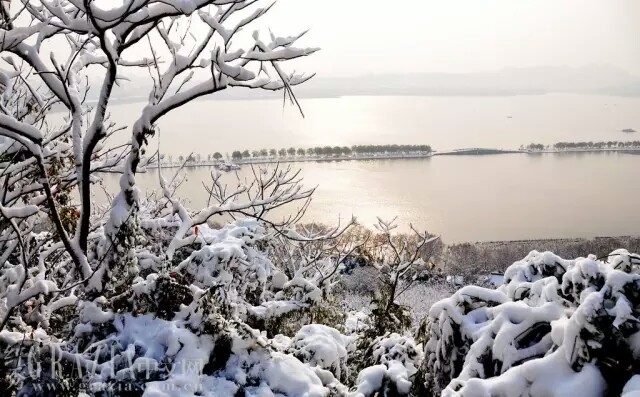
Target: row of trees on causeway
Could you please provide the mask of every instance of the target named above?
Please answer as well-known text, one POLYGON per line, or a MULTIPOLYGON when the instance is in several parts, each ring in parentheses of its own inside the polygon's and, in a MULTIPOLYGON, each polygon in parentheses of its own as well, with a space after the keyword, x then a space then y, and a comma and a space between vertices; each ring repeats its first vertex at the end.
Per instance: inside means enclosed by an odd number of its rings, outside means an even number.
POLYGON ((428 154, 432 152, 430 145, 357 145, 352 147, 344 146, 329 146, 306 148, 297 148, 293 147, 277 149, 263 149, 249 152, 248 150, 238 151, 232 151, 231 159, 265 158, 306 157, 321 157, 363 155, 369 155, 384 154, 391 155, 414 154, 428 154))
POLYGON ((205 156, 197 153, 186 156, 180 155, 175 158, 171 155, 165 158, 172 164, 176 159, 181 163, 185 161, 196 163, 218 161, 225 159, 239 160, 246 159, 266 159, 289 158, 316 158, 381 155, 428 155, 433 151, 429 145, 357 145, 352 147, 344 146, 320 146, 308 148, 297 148, 293 147, 276 149, 275 148, 250 151, 246 149, 241 151, 237 150, 224 155, 218 151, 205 156))
POLYGON ((630 148, 635 149, 640 148, 640 141, 598 141, 596 142, 591 141, 587 142, 559 142, 553 145, 547 145, 532 143, 526 146, 522 146, 521 149, 525 149, 533 151, 552 150, 560 150, 591 149, 595 150, 608 149, 625 149, 630 148))

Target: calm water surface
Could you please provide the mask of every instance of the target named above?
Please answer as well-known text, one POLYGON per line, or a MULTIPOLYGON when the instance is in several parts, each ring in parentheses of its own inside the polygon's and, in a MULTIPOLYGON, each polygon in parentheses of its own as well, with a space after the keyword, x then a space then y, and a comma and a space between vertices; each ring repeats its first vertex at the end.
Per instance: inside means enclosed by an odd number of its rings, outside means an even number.
MULTIPOLYGON (((431 159, 320 163, 299 163, 308 186, 319 186, 306 219, 330 223, 356 215, 364 225, 373 225, 376 216, 391 218, 396 216, 403 225, 410 223, 440 234, 448 241, 640 235, 640 156, 627 154, 569 154, 519 155, 435 157, 431 159)), ((372 97, 306 98, 301 101, 306 114, 304 120, 292 107, 283 110, 281 100, 232 101, 210 100, 196 101, 165 117, 159 124, 161 153, 175 157, 193 152, 205 155, 216 152, 229 153, 233 150, 328 145, 379 144, 430 144, 437 150, 470 147, 516 148, 531 142, 550 144, 560 141, 637 140, 640 134, 624 134, 619 131, 625 128, 640 130, 640 99, 589 95, 552 94, 548 95, 499 97, 372 97)), ((209 168, 187 169, 187 180, 179 192, 195 208, 203 207, 206 196, 201 182, 209 180, 209 168)), ((131 126, 143 103, 128 103, 109 106, 114 120, 131 126)), ((144 188, 157 187, 157 177, 152 174, 139 176, 139 184, 144 188)), ((117 186, 116 177, 110 175, 107 184, 113 191, 117 186)), ((239 174, 242 179, 250 175, 246 166, 239 174)), ((150 149, 155 150, 158 141, 151 140, 150 149)), ((128 131, 119 138, 128 138, 128 131)))
MULTIPOLYGON (((640 98, 629 98, 589 95, 550 94, 546 95, 498 97, 383 97, 301 98, 306 117, 302 118, 296 109, 288 106, 283 112, 281 100, 204 100, 196 101, 164 117, 159 124, 161 139, 161 151, 168 155, 186 155, 192 152, 206 155, 218 151, 224 154, 238 149, 258 150, 263 148, 302 147, 365 144, 430 144, 437 150, 471 147, 517 148, 521 145, 533 142, 551 144, 561 141, 630 140, 640 139, 640 134, 625 134, 619 131, 628 127, 640 131, 640 98)), ((131 125, 143 107, 143 103, 129 103, 110 106, 113 118, 123 124, 131 125)), ((122 135, 129 138, 129 132, 122 135)))
MULTIPOLYGON (((415 160, 387 160, 293 164, 301 168, 306 186, 319 186, 305 219, 330 223, 355 215, 363 225, 372 226, 378 216, 387 219, 397 216, 400 223, 405 225, 412 223, 419 228, 441 234, 445 241, 479 241, 547 238, 640 235, 640 155, 615 153, 575 154, 540 154, 536 155, 514 154, 479 156, 446 156, 415 160)), ((185 170, 187 179, 178 192, 194 208, 202 208, 207 198, 201 181, 209 181, 210 167, 199 167, 185 170)), ((156 171, 138 176, 138 184, 144 188, 154 188, 158 185, 156 171)), ((249 166, 244 166, 238 173, 241 179, 251 177, 249 166)), ((107 185, 114 190, 117 185, 117 177, 108 175, 107 185)), ((228 173, 225 177, 229 183, 235 183, 235 175, 228 173)), ((168 176, 174 171, 166 169, 162 171, 168 176)))

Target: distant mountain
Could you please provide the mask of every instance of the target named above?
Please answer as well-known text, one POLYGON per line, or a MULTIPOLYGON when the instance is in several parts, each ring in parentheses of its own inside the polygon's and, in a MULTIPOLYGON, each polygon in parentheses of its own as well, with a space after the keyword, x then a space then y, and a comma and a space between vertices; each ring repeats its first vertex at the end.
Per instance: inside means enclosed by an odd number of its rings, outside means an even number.
POLYGON ((606 65, 593 65, 579 68, 559 67, 510 68, 497 71, 459 74, 448 73, 394 74, 363 76, 353 78, 329 79, 319 78, 300 88, 298 92, 315 96, 340 95, 459 95, 463 96, 486 95, 516 95, 539 94, 558 92, 575 93, 599 93, 616 92, 610 87, 616 87, 620 91, 625 87, 640 86, 640 78, 619 69, 606 65))
POLYGON ((640 96, 640 81, 633 82, 635 83, 616 86, 612 86, 604 88, 599 93, 610 95, 619 96, 640 96))
MULTIPOLYGON (((634 76, 622 70, 606 64, 597 64, 581 67, 551 67, 509 68, 496 71, 472 73, 419 73, 370 75, 344 78, 327 78, 319 76, 294 90, 299 97, 330 97, 363 95, 374 96, 378 95, 421 96, 500 96, 557 93, 601 94, 627 96, 640 96, 640 77, 634 76)), ((281 93, 276 93, 243 89, 235 89, 219 93, 216 98, 237 99, 255 99, 281 97, 281 93)), ((140 95, 149 92, 149 86, 144 84, 118 86, 114 91, 114 96, 121 100, 145 100, 140 95)))

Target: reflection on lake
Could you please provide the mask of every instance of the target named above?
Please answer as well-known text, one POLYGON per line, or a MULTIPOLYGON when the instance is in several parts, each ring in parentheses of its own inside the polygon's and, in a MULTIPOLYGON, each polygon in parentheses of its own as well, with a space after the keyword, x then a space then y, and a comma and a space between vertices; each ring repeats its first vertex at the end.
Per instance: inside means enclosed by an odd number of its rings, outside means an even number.
MULTIPOLYGON (((162 153, 175 157, 195 152, 206 156, 215 152, 230 153, 234 150, 290 147, 347 146, 362 144, 429 144, 436 150, 447 150, 468 147, 516 148, 533 142, 551 144, 561 141, 588 141, 637 140, 639 135, 619 132, 626 127, 640 130, 640 98, 563 94, 494 97, 386 97, 301 98, 306 117, 302 118, 295 108, 288 107, 283 111, 281 100, 199 100, 166 115, 159 123, 162 153)), ((145 103, 110 104, 110 111, 117 122, 131 126, 145 103)), ((120 134, 123 139, 130 137, 130 130, 120 134)), ((153 139, 149 146, 154 149, 158 146, 153 139)))
MULTIPOLYGON (((372 226, 377 215, 386 220, 398 215, 399 224, 413 223, 416 227, 440 234, 446 242, 633 235, 640 234, 640 186, 638 179, 640 168, 640 156, 620 153, 568 153, 531 155, 519 154, 476 156, 447 156, 424 159, 356 161, 347 162, 295 163, 291 166, 301 167, 306 187, 318 186, 305 220, 335 223, 340 215, 343 220, 354 214, 364 226, 372 226)), ((200 208, 206 204, 207 195, 201 183, 210 181, 210 167, 185 169, 187 179, 177 193, 189 202, 190 208, 200 208)), ((154 188, 159 185, 155 170, 137 177, 140 188, 154 188)), ((106 175, 106 185, 112 192, 117 186, 117 176, 106 175)), ((252 174, 249 166, 244 166, 237 174, 242 178, 250 178, 252 174)), ((235 184, 235 174, 227 174, 225 180, 235 184)), ((162 171, 167 177, 176 170, 166 169, 162 171)))

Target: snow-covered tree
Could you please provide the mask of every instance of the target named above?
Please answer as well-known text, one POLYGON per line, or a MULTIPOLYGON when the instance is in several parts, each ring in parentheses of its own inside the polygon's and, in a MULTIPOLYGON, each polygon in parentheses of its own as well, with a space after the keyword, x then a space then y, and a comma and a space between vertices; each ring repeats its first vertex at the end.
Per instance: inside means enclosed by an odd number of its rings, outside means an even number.
MULTIPOLYGON (((24 354, 39 353, 41 361, 64 360, 86 370, 93 364, 99 375, 75 379, 96 386, 118 383, 119 378, 99 371, 105 368, 134 371, 141 366, 123 367, 123 357, 146 363, 161 356, 179 362, 181 357, 193 357, 188 339, 198 343, 221 338, 255 341, 266 357, 270 355, 257 332, 244 323, 250 316, 265 318, 318 302, 317 295, 325 287, 312 279, 273 285, 272 274, 277 267, 259 247, 275 235, 296 239, 303 245, 314 240, 295 230, 290 221, 266 222, 271 210, 300 200, 302 212, 313 190, 304 188, 292 170, 260 170, 253 183, 226 190, 214 173, 208 207, 189 212, 174 195, 180 178, 165 180, 158 169, 161 197, 142 195, 136 186, 136 173, 149 171, 158 154, 147 155, 149 138, 157 133, 157 123, 163 116, 200 97, 236 87, 281 91, 297 105, 291 88, 312 77, 284 71, 286 61, 311 54, 316 50, 294 46, 301 36, 252 35, 241 38, 243 32, 269 11, 272 5, 252 0, 214 0, 188 1, 126 0, 116 4, 98 1, 36 1, 0 2, 0 187, 0 347, 6 360, 0 365, 3 391, 37 395, 32 386, 44 378, 24 377, 24 354), (146 70, 152 83, 147 103, 130 130, 132 139, 122 146, 108 141, 119 128, 108 115, 115 87, 138 75, 133 69, 146 70), (152 346, 148 338, 131 357, 124 334, 152 327, 184 334, 161 342, 165 353, 151 354, 152 346), (121 173, 119 193, 109 197, 110 207, 95 206, 93 192, 100 188, 100 172, 121 173), (239 221, 213 234, 207 226, 209 219, 226 214, 253 218, 255 223, 239 221), (99 340, 115 348, 107 358, 91 346, 99 340), (95 75, 99 77, 97 102, 88 101, 95 75), (227 284, 226 274, 245 278, 243 285, 227 284), (277 295, 278 287, 292 293, 277 295)), ((341 234, 344 227, 319 237, 330 240, 341 234)), ((74 379, 69 373, 55 373, 50 379, 74 379)), ((169 367, 153 372, 167 380, 169 367)), ((299 212, 293 209, 293 219, 299 219, 299 212)))
POLYGON ((467 285, 450 297, 434 305, 419 332, 419 340, 425 342, 425 357, 415 386, 418 393, 431 393, 446 396, 486 396, 499 395, 560 396, 575 395, 599 397, 604 396, 634 395, 639 389, 636 374, 639 363, 638 348, 639 323, 637 318, 640 256, 620 249, 603 258, 590 257, 566 260, 548 252, 533 252, 507 269, 503 285, 496 290, 467 285))
MULTIPOLYGON (((36 208, 45 207, 59 237, 74 265, 76 279, 88 278, 94 271, 89 263, 89 243, 92 226, 92 186, 96 181, 95 172, 104 168, 121 172, 121 192, 114 199, 106 233, 111 239, 128 216, 137 210, 139 194, 135 186, 135 176, 145 162, 145 143, 155 132, 155 125, 161 117, 194 99, 234 87, 242 87, 290 91, 290 87, 305 81, 311 76, 285 74, 280 63, 312 53, 314 49, 293 47, 298 36, 279 37, 272 34, 266 41, 256 32, 248 49, 236 48, 232 41, 238 33, 265 14, 271 7, 259 7, 257 2, 217 0, 184 2, 129 0, 115 7, 95 1, 35 1, 22 4, 2 2, 1 49, 3 58, 2 79, 2 113, 0 117, 0 136, 4 136, 5 160, 11 162, 3 176, 7 186, 22 171, 37 175, 38 182, 14 193, 3 204, 6 217, 28 229, 26 218, 36 216, 36 208), (149 69, 153 84, 147 104, 132 127, 130 143, 121 150, 106 148, 106 141, 116 128, 109 121, 108 108, 114 87, 124 81, 127 68, 149 69), (71 161, 70 174, 60 176, 65 188, 76 187, 80 200, 77 219, 71 219, 73 230, 65 229, 60 208, 55 197, 64 187, 51 185, 59 161, 71 161), (100 70, 102 80, 97 104, 90 106, 85 101, 89 86, 87 75, 90 68, 100 70), (56 127, 48 112, 54 105, 63 108, 67 115, 65 123, 56 127), (204 33, 196 37, 187 34, 199 24, 204 33), (37 196, 35 202, 15 198, 29 194, 37 196), (64 51, 51 48, 65 44, 64 51), (23 207, 27 202, 35 207, 23 207)), ((12 235, 22 233, 10 227, 12 235)))
POLYGON ((398 304, 398 297, 404 292, 411 287, 415 280, 420 267, 424 267, 431 257, 433 243, 437 241, 440 237, 431 235, 426 232, 419 232, 412 228, 413 234, 408 236, 404 235, 394 235, 393 231, 397 226, 394 219, 387 222, 379 218, 375 227, 380 233, 377 237, 371 250, 373 258, 372 263, 379 273, 380 287, 378 295, 374 300, 375 331, 379 334, 407 329, 410 322, 410 315, 406 309, 398 304))

